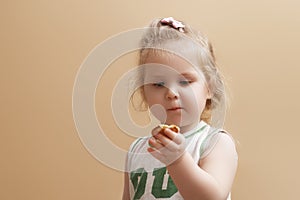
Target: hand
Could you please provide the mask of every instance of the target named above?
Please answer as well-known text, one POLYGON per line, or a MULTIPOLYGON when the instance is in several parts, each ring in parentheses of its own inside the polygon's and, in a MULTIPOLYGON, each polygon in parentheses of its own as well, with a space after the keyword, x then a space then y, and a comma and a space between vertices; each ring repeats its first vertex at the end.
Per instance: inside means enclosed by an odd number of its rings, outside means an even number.
POLYGON ((183 135, 179 133, 177 133, 173 131, 168 128, 162 129, 160 127, 156 127, 158 128, 153 129, 152 134, 154 136, 149 139, 149 145, 148 152, 154 157, 163 163, 168 166, 177 160, 184 154, 185 150, 185 139, 183 135))

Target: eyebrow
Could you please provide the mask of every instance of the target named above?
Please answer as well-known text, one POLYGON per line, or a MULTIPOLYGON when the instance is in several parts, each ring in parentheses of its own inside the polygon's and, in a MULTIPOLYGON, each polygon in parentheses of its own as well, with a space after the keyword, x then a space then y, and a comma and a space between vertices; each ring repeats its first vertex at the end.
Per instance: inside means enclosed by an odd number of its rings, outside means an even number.
POLYGON ((181 73, 180 75, 186 77, 195 77, 199 74, 197 72, 193 73, 195 72, 183 72, 185 73, 181 73))
MULTIPOLYGON (((186 78, 195 78, 199 75, 198 72, 184 72, 182 73, 178 73, 178 75, 186 78)), ((169 76, 165 74, 164 75, 158 74, 157 74, 153 74, 148 77, 155 78, 164 78, 169 76)))
POLYGON ((147 77, 154 78, 164 78, 166 76, 162 75, 158 75, 154 74, 155 75, 151 75, 147 77))

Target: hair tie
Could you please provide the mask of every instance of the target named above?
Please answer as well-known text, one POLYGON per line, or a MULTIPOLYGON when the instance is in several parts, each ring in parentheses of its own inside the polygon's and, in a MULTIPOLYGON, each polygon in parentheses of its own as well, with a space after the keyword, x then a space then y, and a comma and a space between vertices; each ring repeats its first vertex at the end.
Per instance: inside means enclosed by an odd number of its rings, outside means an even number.
POLYGON ((184 33, 185 24, 184 26, 182 23, 182 22, 176 20, 172 17, 167 17, 169 18, 164 18, 160 21, 162 25, 167 25, 173 28, 178 30, 180 32, 184 33))

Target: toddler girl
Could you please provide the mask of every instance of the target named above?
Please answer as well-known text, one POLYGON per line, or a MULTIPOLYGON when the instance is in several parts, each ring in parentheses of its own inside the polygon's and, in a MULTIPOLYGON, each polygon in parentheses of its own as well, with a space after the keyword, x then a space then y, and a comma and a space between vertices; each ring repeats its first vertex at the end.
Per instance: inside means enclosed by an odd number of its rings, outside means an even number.
POLYGON ((175 125, 180 129, 171 129, 164 126, 158 126, 152 130, 151 136, 139 138, 131 145, 128 154, 126 167, 123 200, 132 199, 144 199, 148 200, 155 199, 185 199, 189 200, 198 199, 215 199, 219 200, 230 199, 230 193, 237 167, 237 156, 234 141, 226 131, 211 126, 212 111, 222 104, 225 96, 224 85, 216 65, 212 47, 206 38, 199 32, 187 25, 170 17, 162 19, 155 19, 147 29, 141 41, 141 48, 139 54, 139 60, 140 68, 138 81, 142 85, 139 90, 144 102, 153 114, 162 124, 175 125))

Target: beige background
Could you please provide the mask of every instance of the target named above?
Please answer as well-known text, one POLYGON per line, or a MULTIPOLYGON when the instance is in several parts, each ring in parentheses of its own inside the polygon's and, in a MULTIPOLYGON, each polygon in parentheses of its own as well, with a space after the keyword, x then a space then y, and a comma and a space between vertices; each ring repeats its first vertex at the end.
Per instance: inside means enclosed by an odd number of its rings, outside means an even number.
MULTIPOLYGON (((293 0, 209 1, 145 1, 141 0, 117 1, 94 1, 72 0, 20 1, 1 1, 0 12, 0 89, 1 93, 0 132, 0 199, 11 200, 21 199, 32 200, 120 199, 122 193, 123 177, 121 173, 99 163, 83 146, 76 131, 72 115, 72 91, 77 71, 84 59, 95 46, 109 37, 122 31, 145 26, 154 17, 173 16, 186 21, 206 33, 215 45, 218 62, 227 79, 231 95, 231 107, 226 119, 226 128, 239 142, 239 169, 233 189, 233 200, 298 199, 300 195, 299 180, 300 159, 298 154, 300 98, 299 88, 300 16, 300 1, 293 0)), ((112 71, 106 73, 97 90, 96 105, 99 120, 109 137, 116 145, 126 149, 132 140, 116 128, 109 107, 111 90, 115 82, 132 61, 126 56, 112 65, 112 71)))

